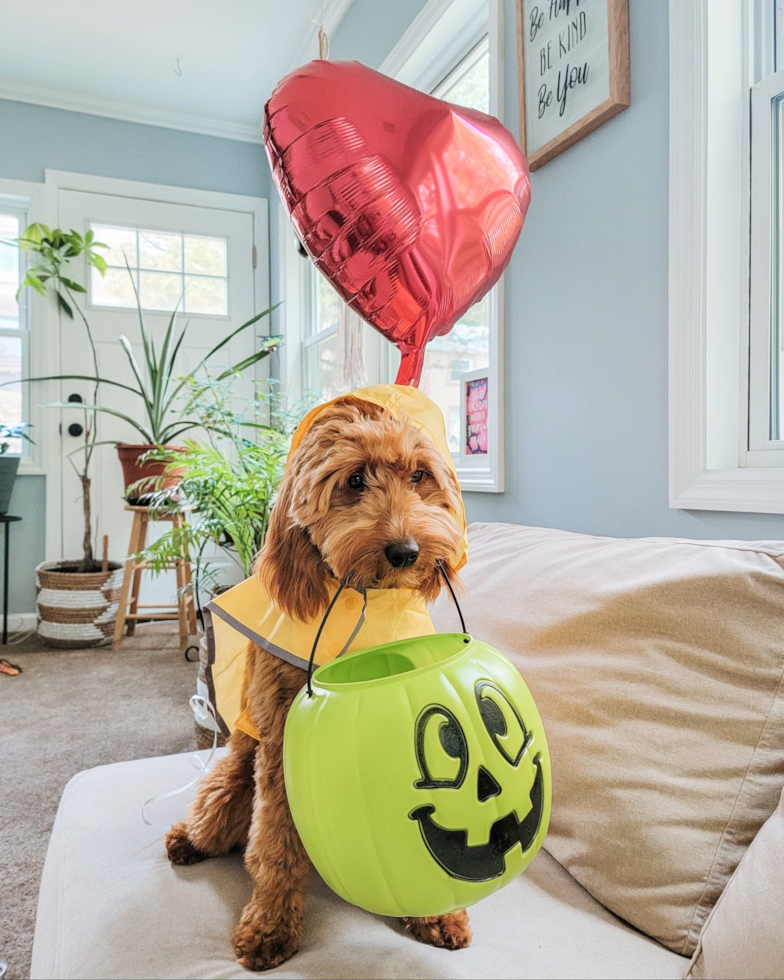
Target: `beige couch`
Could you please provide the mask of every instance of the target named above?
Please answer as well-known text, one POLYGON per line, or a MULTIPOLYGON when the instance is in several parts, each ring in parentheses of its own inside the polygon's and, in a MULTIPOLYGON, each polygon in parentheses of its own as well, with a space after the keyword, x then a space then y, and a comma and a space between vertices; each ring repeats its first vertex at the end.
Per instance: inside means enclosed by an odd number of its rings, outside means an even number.
MULTIPOLYGON (((505 651, 521 669, 540 707, 552 753, 554 793, 551 829, 543 851, 522 877, 472 910, 475 939, 471 949, 454 954, 417 945, 392 921, 372 916, 338 901, 314 875, 301 952, 273 974, 285 977, 784 977, 784 805, 779 806, 784 773, 784 544, 606 539, 510 525, 473 525, 463 604, 469 630, 505 651)), ((80 774, 66 788, 57 818, 42 880, 32 978, 111 977, 238 977, 248 975, 234 963, 228 935, 249 893, 249 883, 237 855, 177 870, 166 862, 159 830, 145 826, 139 814, 143 800, 189 781, 194 772, 186 755, 104 767, 80 774)), ((157 803, 150 815, 162 825, 182 812, 186 796, 157 803)), ((441 630, 456 629, 455 609, 439 601, 433 619, 441 630)))

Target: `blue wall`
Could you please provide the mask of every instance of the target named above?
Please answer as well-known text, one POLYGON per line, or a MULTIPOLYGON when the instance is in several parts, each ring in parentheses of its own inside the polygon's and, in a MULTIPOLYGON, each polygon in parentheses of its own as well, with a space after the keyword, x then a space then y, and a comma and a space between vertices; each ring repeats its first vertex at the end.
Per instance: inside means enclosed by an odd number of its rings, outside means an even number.
MULTIPOLYGON (((0 177, 43 182, 45 168, 255 196, 268 197, 271 180, 262 145, 233 141, 0 99, 0 177)), ((35 611, 34 567, 45 558, 45 478, 40 476, 18 477, 9 512, 23 516, 23 523, 12 525, 9 609, 16 614, 35 611)))
POLYGON ((0 177, 43 182, 45 168, 264 197, 268 196, 270 183, 269 171, 263 147, 259 144, 224 139, 0 99, 0 177))
MULTIPOLYGON (((784 517, 670 510, 668 503, 667 386, 668 105, 668 4, 663 0, 630 0, 632 106, 532 175, 532 203, 523 234, 506 276, 506 348, 505 367, 506 493, 465 495, 469 518, 553 526, 591 533, 625 536, 668 535, 690 537, 784 538, 784 517)), ((417 0, 382 5, 356 0, 332 44, 333 57, 358 59, 377 67, 423 4, 417 0)), ((505 0, 505 123, 518 133, 516 9, 514 0, 505 0)))

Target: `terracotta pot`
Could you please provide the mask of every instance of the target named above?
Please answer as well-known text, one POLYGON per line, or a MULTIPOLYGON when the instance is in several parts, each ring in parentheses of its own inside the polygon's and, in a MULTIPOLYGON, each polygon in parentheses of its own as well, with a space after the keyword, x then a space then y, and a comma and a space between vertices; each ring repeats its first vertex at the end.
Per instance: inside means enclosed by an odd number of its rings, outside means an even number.
MULTIPOLYGON (((142 499, 146 494, 137 495, 133 498, 128 496, 128 488, 142 479, 163 476, 167 463, 155 461, 139 462, 139 458, 157 446, 152 445, 136 444, 118 444, 116 448, 123 471, 123 475, 126 489, 126 498, 130 504, 142 499)), ((184 470, 176 470, 167 474, 162 482, 153 486, 152 490, 163 489, 177 484, 184 470)), ((161 447, 168 450, 182 451, 182 447, 167 445, 161 447)))
POLYGON ((110 562, 108 571, 84 573, 76 571, 78 562, 49 562, 40 564, 36 570, 38 629, 38 637, 48 646, 66 649, 100 646, 110 643, 113 635, 123 577, 123 566, 110 562))

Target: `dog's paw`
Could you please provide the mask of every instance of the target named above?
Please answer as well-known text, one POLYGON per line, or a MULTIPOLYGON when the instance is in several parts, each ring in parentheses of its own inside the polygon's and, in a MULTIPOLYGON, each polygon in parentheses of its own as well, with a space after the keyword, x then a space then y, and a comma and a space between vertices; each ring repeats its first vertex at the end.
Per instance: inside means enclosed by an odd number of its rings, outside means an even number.
POLYGON ((165 845, 169 861, 176 865, 192 865, 205 859, 207 855, 201 851, 190 841, 183 822, 174 825, 165 837, 165 845))
POLYGON ((299 948, 302 932, 302 921, 280 921, 272 928, 267 927, 264 914, 255 906, 249 905, 245 909, 232 937, 235 954, 240 965, 247 969, 257 971, 269 970, 282 964, 295 954, 299 948))
POLYGON ((443 916, 418 918, 414 917, 406 917, 403 921, 406 929, 419 942, 439 948, 454 950, 465 948, 471 943, 472 935, 469 923, 468 913, 463 909, 443 916))

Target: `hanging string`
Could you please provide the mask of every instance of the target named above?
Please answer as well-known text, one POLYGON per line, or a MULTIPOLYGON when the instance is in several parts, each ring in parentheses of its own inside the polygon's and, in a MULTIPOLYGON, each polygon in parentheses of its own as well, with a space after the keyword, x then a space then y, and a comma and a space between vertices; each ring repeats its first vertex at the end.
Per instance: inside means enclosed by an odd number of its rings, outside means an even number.
POLYGON ((364 386, 368 383, 364 353, 364 323, 350 307, 339 299, 338 322, 338 383, 341 390, 350 391, 364 386))
POLYGON ((329 60, 330 46, 329 38, 324 28, 324 2, 321 0, 320 9, 319 27, 318 31, 319 57, 320 60, 329 60))
POLYGON ((163 829, 167 828, 170 824, 154 824, 148 818, 146 812, 148 807, 160 801, 178 796, 192 788, 210 768, 217 750, 218 727, 216 711, 210 701, 199 695, 194 695, 189 700, 189 704, 194 711, 198 710, 203 719, 211 715, 214 724, 213 737, 213 743, 206 762, 203 762, 200 756, 195 754, 191 756, 191 764, 198 770, 198 774, 184 786, 148 798, 142 805, 141 814, 143 822, 148 826, 163 829))

